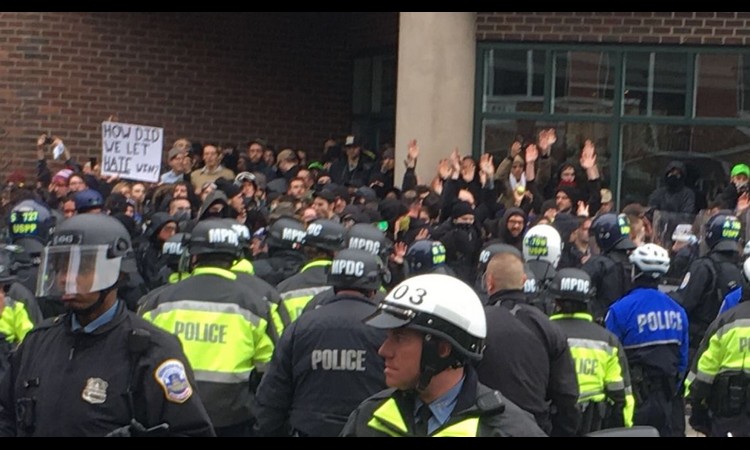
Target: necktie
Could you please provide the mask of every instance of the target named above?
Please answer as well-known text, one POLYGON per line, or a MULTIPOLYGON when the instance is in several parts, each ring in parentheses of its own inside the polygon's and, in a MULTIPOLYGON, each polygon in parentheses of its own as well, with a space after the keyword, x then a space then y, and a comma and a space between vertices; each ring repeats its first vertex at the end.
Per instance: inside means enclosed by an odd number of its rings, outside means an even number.
POLYGON ((418 410, 415 419, 415 427, 414 431, 416 436, 428 436, 428 426, 429 420, 432 415, 430 408, 427 404, 423 404, 418 410))

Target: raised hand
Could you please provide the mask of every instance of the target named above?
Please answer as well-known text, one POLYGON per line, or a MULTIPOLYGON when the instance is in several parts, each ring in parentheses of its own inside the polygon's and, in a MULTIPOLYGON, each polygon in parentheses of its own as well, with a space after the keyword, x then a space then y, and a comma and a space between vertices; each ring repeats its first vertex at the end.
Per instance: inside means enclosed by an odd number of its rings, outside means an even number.
POLYGON ((430 234, 429 229, 425 227, 425 228, 420 229, 420 230, 415 237, 415 241, 424 240, 429 238, 430 234))
POLYGON ((417 144, 417 140, 416 139, 412 139, 408 144, 408 149, 407 158, 410 160, 416 161, 419 155, 420 150, 417 144))
POLYGON ((445 179, 450 178, 453 172, 453 167, 451 161, 447 159, 441 159, 438 165, 438 173, 441 179, 445 179))
POLYGON ((416 139, 413 139, 408 143, 407 158, 404 162, 406 168, 409 169, 414 168, 416 165, 417 159, 419 155, 419 149, 416 139))
POLYGON ((591 140, 587 139, 584 144, 579 161, 582 168, 586 170, 591 169, 596 164, 596 160, 595 145, 591 140))
POLYGON ((493 159, 492 155, 486 153, 480 156, 480 162, 479 164, 481 173, 486 174, 489 178, 493 176, 495 172, 495 168, 493 163, 493 159))
POLYGON ((521 142, 517 140, 514 140, 510 148, 510 155, 511 159, 515 158, 515 156, 519 154, 521 150, 522 146, 521 142))
POLYGON ((549 128, 541 131, 539 135, 539 148, 543 154, 548 155, 550 152, 552 145, 557 141, 556 130, 553 128, 549 128))
POLYGON ((589 215, 589 207, 587 203, 583 201, 578 201, 577 204, 577 216, 583 216, 588 217, 589 215))
POLYGON ((399 264, 403 264, 404 258, 407 251, 407 247, 406 243, 402 242, 395 242, 390 258, 394 263, 399 264))
POLYGON ((750 195, 747 193, 743 193, 738 197, 736 211, 739 212, 744 210, 750 207, 750 195))
POLYGON ((458 148, 456 147, 453 151, 450 156, 450 160, 455 174, 460 172, 461 164, 461 156, 460 156, 458 148))
POLYGON ((525 155, 525 160, 527 164, 529 164, 533 163, 538 159, 539 153, 537 146, 535 144, 531 144, 526 148, 525 155))

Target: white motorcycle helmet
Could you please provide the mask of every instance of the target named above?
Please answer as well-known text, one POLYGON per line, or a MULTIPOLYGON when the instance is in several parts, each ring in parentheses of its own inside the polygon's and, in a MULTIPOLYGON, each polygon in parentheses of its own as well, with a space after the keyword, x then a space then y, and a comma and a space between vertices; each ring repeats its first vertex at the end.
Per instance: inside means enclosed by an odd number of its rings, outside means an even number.
POLYGON ((534 226, 527 231, 522 243, 522 251, 524 259, 527 262, 534 260, 539 260, 546 261, 556 269, 560 260, 563 246, 562 240, 560 234, 554 227, 544 224, 534 226))
POLYGON ((633 269, 636 269, 642 273, 648 275, 652 278, 658 278, 667 273, 670 266, 670 257, 668 251, 658 245, 652 243, 648 243, 635 248, 629 256, 629 260, 633 265, 633 269))
POLYGON ((486 336, 486 320, 483 306, 478 296, 472 288, 458 279, 444 274, 422 274, 405 280, 393 288, 379 305, 376 312, 364 319, 364 323, 379 329, 411 328, 424 333, 424 338, 420 366, 421 372, 418 390, 426 388, 433 376, 450 367, 458 367, 470 362, 481 360, 484 349, 484 340, 486 336), (440 357, 437 350, 437 340, 433 337, 439 337, 449 342, 454 349, 448 357, 440 357))

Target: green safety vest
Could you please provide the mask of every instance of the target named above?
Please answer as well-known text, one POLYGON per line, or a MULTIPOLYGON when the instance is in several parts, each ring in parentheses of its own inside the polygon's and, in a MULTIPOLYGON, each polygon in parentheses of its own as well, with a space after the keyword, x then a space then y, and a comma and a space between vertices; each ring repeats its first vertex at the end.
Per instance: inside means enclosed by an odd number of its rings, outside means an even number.
MULTIPOLYGON (((296 320, 313 297, 319 293, 329 289, 329 286, 320 285, 315 287, 296 289, 281 294, 282 304, 288 312, 289 317, 292 322, 296 320)), ((324 267, 333 265, 331 260, 317 260, 307 264, 299 271, 301 273, 312 267, 324 267)), ((325 278, 320 283, 326 283, 325 278)))
POLYGON ((14 344, 20 343, 26 335, 34 326, 23 303, 14 300, 6 296, 5 299, 5 306, 0 315, 0 336, 3 336, 7 342, 14 344))
POLYGON ((740 319, 726 324, 718 329, 709 339, 705 351, 699 355, 695 373, 691 370, 685 382, 685 396, 689 395, 692 382, 696 380, 709 384, 713 384, 715 378, 725 372, 743 372, 750 377, 750 324, 748 319, 740 319))
MULTIPOLYGON (((384 433, 392 437, 402 437, 411 436, 395 400, 390 398, 374 411, 372 416, 367 425, 371 428, 384 433)), ((429 437, 477 437, 479 428, 479 417, 468 417, 465 419, 439 428, 432 433, 429 437)))
MULTIPOLYGON (((632 388, 626 389, 624 381, 618 348, 605 341, 590 339, 569 337, 567 340, 575 363, 577 379, 580 393, 577 403, 594 402, 601 402, 607 399, 606 390, 625 390, 625 403, 623 414, 626 427, 632 427, 635 404, 632 388)), ((592 315, 587 313, 576 313, 572 314, 556 314, 551 316, 550 320, 570 319, 583 320, 589 322, 593 321, 592 315)))
MULTIPOLYGON (((196 380, 200 381, 224 383, 246 383, 252 370, 264 371, 272 356, 274 345, 267 333, 268 323, 266 319, 236 304, 193 300, 176 300, 160 304, 154 309, 145 313, 143 317, 157 326, 177 336, 182 343, 184 351, 194 370, 196 380)), ((194 270, 191 277, 209 274, 220 276, 230 280, 236 280, 236 274, 220 268, 201 267, 194 270)))

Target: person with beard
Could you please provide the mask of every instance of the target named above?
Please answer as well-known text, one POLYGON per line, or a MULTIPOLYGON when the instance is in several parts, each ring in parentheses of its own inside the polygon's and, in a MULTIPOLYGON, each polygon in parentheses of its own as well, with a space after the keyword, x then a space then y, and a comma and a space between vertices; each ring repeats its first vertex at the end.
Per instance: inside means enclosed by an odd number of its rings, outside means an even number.
POLYGON ((522 248, 523 237, 526 226, 527 217, 524 211, 520 208, 508 208, 502 218, 497 224, 497 230, 495 234, 496 239, 489 241, 492 243, 502 243, 510 245, 516 248, 520 251, 522 248))
POLYGON ((475 263, 482 245, 481 233, 475 222, 474 212, 470 204, 463 202, 458 202, 452 207, 451 219, 446 221, 435 229, 432 233, 432 238, 441 241, 446 249, 446 257, 447 265, 456 272, 459 279, 469 284, 473 283, 476 276, 475 263))
POLYGON ((563 238, 564 245, 561 259, 558 266, 560 269, 565 268, 580 268, 591 256, 590 238, 589 231, 592 223, 592 219, 587 217, 577 217, 566 214, 564 215, 558 215, 553 225, 560 233, 563 238), (571 227, 572 230, 568 231, 571 227))
POLYGON ((681 161, 672 161, 667 166, 664 176, 664 181, 666 185, 658 188, 650 195, 648 202, 649 206, 661 211, 668 212, 691 214, 695 213, 695 195, 693 191, 685 185, 686 167, 681 161))
POLYGON ((750 189, 748 182, 750 178, 750 167, 745 164, 738 164, 732 167, 730 174, 730 181, 719 196, 719 199, 724 203, 725 208, 733 210, 737 207, 737 201, 741 193, 748 193, 750 189))

